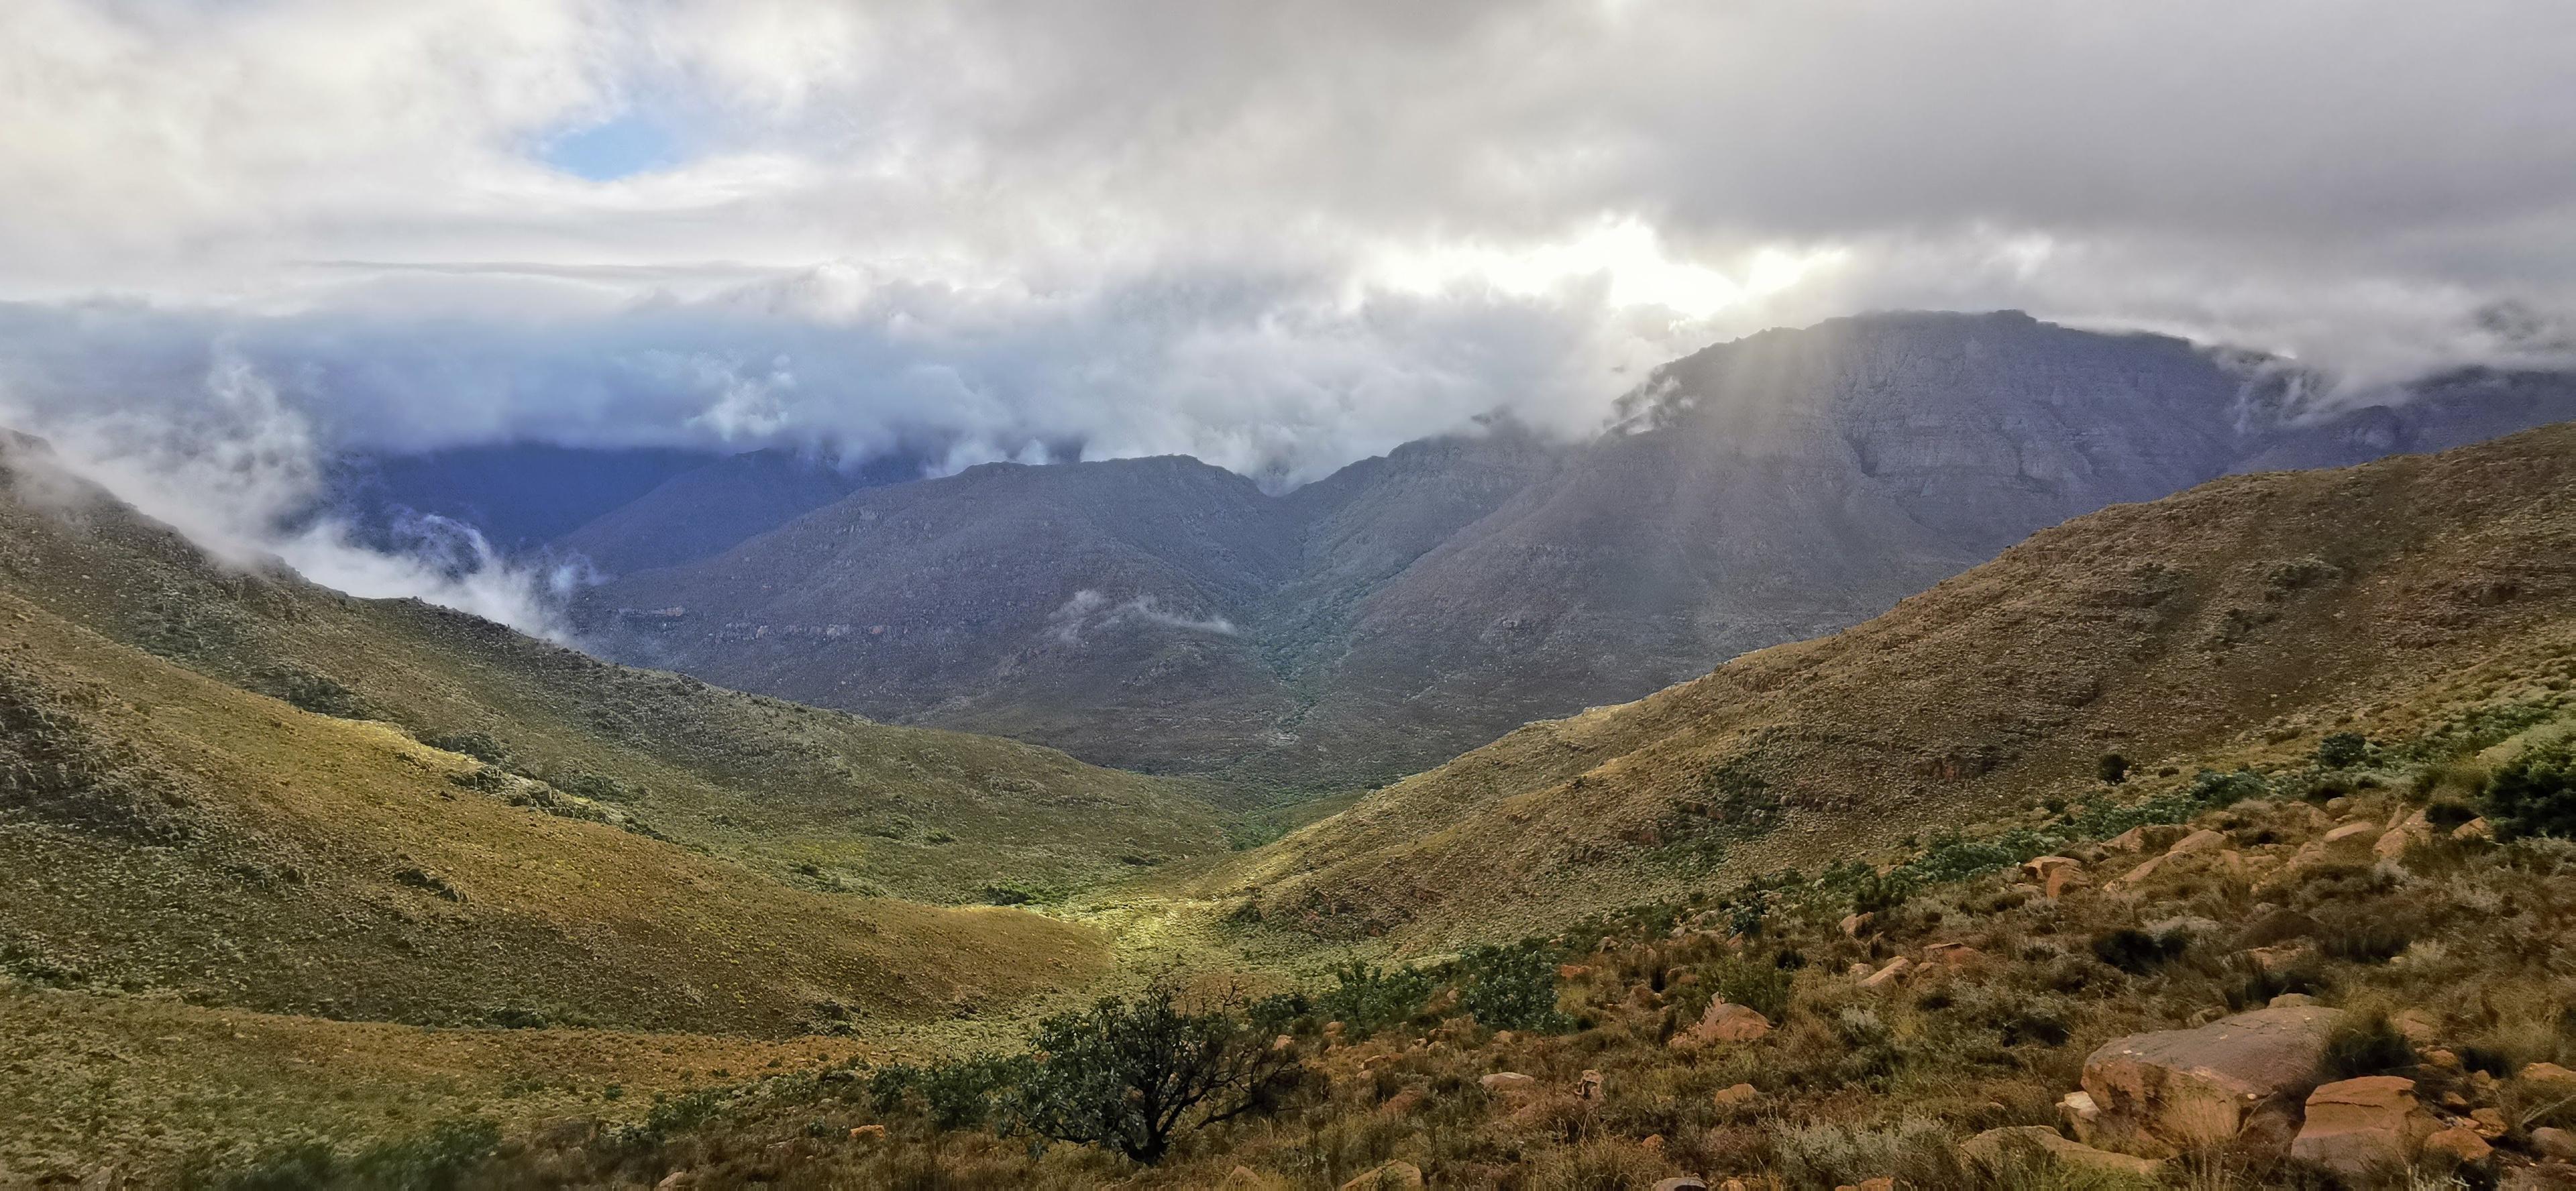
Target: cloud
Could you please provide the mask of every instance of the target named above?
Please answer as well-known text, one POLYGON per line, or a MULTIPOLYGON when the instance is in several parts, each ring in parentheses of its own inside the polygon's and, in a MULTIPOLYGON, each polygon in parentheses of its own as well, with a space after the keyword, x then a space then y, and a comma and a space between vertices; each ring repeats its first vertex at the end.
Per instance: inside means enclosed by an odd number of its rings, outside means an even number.
POLYGON ((571 640, 561 611, 574 586, 591 578, 580 561, 506 560, 472 527, 433 515, 408 517, 393 526, 396 549, 365 546, 351 525, 308 515, 325 491, 324 454, 309 424, 249 362, 227 352, 217 354, 191 400, 158 407, 34 408, 16 405, 0 390, 0 420, 46 439, 66 469, 101 486, 138 510, 181 531, 223 563, 246 567, 280 560, 314 582, 365 598, 413 597, 472 613, 554 641, 571 640))
POLYGON ((21 404, 185 408, 218 351, 249 361, 328 445, 415 447, 510 437, 584 443, 811 443, 973 460, 1189 452, 1283 485, 1499 408, 1563 430, 1595 426, 1645 368, 1715 339, 1877 307, 2016 308, 2079 325, 2140 326, 2287 354, 2368 382, 2464 361, 2546 360, 2576 305, 2576 76, 2576 13, 2508 0, 2063 5, 2042 0, 1714 5, 1664 0, 1023 4, 994 0, 475 0, 437 5, 22 0, 0 10, 1 381, 21 404))
POLYGON ((1194 617, 1165 610, 1156 597, 1148 594, 1113 603, 1109 597, 1098 591, 1083 588, 1050 614, 1046 636, 1066 646, 1080 646, 1088 635, 1130 624, 1140 624, 1184 632, 1232 637, 1240 631, 1223 616, 1194 617))

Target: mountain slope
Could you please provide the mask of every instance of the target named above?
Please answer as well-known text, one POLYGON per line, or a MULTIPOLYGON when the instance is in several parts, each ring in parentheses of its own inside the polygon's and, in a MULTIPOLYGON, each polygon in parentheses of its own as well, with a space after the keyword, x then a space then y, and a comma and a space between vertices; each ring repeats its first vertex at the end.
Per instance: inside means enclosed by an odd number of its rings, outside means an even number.
POLYGON ((918 462, 900 457, 878 460, 848 474, 826 462, 772 449, 737 454, 669 479, 652 490, 585 523, 550 543, 557 552, 581 555, 608 575, 671 566, 714 554, 863 488, 918 477, 918 462))
POLYGON ((1531 719, 1636 696, 1752 649, 1849 626, 2051 524, 2110 504, 2153 499, 2249 466, 2350 464, 2400 450, 2437 449, 2576 413, 2576 385, 2564 376, 2448 376, 2399 406, 2326 411, 2280 362, 2211 352, 2170 337, 2082 332, 2011 313, 1868 315, 1721 344, 1660 369, 1626 401, 1619 425, 1585 444, 1549 445, 1511 427, 1407 446, 1277 499, 1174 459, 989 470, 862 494, 712 559, 630 575, 589 597, 580 616, 610 654, 889 719, 989 731, 1055 744, 1093 761, 1307 788, 1360 787, 1431 764, 1531 719))
POLYGON ((1329 934, 1395 933, 1417 941, 1541 926, 1730 875, 1741 878, 1789 864, 1814 869, 1922 833, 2020 811, 2035 791, 2082 778, 2107 751, 2148 762, 2254 731, 2261 740, 2312 744, 2343 713, 2375 709, 2378 724, 2405 726, 2412 706, 2457 707, 2493 693, 2477 668, 2502 658, 2576 655, 2576 426, 2555 426, 2435 456, 2407 456, 2348 470, 2236 476, 2151 504, 2117 506, 2050 529, 1860 626, 1833 636, 1759 651, 1641 701, 1527 728, 1396 785, 1265 850, 1239 870, 1235 887, 1267 920, 1329 934))
POLYGON ((67 619, 217 678, 331 714, 392 722, 425 739, 453 740, 493 762, 695 845, 747 860, 793 881, 943 900, 976 900, 990 884, 1040 888, 1083 884, 1129 871, 1132 862, 1223 849, 1213 811, 1184 786, 1083 765, 1056 751, 945 732, 899 729, 705 686, 693 679, 621 669, 458 613, 413 602, 350 600, 282 572, 219 566, 172 531, 144 520, 22 447, 0 452, 0 586, 67 619))

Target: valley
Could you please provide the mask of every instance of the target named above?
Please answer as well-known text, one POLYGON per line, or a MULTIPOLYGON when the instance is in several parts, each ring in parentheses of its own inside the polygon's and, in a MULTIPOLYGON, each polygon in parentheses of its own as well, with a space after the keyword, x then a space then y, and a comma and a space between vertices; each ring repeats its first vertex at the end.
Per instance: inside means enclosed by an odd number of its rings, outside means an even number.
MULTIPOLYGON (((262 561, 218 559, 70 473, 32 438, 0 452, 0 854, 0 1063, 0 1173, 12 1178, 286 1178, 349 1186, 426 1163, 506 1187, 836 1178, 861 1184, 1339 1185, 1400 1162, 1465 1180, 1651 1181, 1677 1169, 1803 1181, 1885 1168, 1932 1186, 1978 1182, 1957 1142, 1980 1131, 2048 1124, 2096 1045, 2127 1030, 2188 1028, 2291 992, 2345 1007, 2356 1030, 2421 1000, 2434 972, 2480 983, 2486 1008, 2432 1013, 2407 1044, 2518 1070, 2576 1058, 2549 988, 2562 946, 2546 910, 2575 887, 2545 830, 2452 840, 2458 821, 2507 813, 2492 776, 2557 755, 2576 730, 2576 427, 2345 468, 2239 475, 2074 516, 1836 633, 1755 650, 1647 697, 1530 725, 1383 787, 1284 801, 1259 783, 1103 769, 1040 745, 872 720, 611 663, 418 602, 352 600, 262 561), (1093 1147, 1028 1148, 1008 1135, 1013 1055, 1043 1021, 1171 988, 1281 1019, 1278 1049, 1301 1075, 1266 1114, 1185 1134, 1175 1157, 1136 1167, 1093 1147), (2313 966, 2257 980, 2228 924, 2291 905, 2319 924, 2313 966), (1752 1002, 1784 1041, 1690 1042, 1703 1009, 1752 1002), (2412 923, 2386 956, 2333 939, 2375 897, 2412 923), (2173 940, 2176 958, 2131 962, 2099 941, 2126 929, 2173 940), (2153 856, 2188 830, 2222 840, 2227 863, 2153 856), (2014 876, 2051 855, 2087 874, 2065 891, 2014 876), (2528 934, 2524 960, 2460 966, 2499 944, 2480 931, 2528 934), (2377 869, 2336 860, 2367 821, 2377 869), (2531 904, 2488 925, 2473 910, 2501 896, 2531 904), (1864 982, 1900 960, 1925 974, 1864 982)), ((1391 522, 1332 519, 1341 570, 1303 579, 1274 543, 1283 501, 1187 460, 1139 460, 866 489, 720 556, 847 591, 827 544, 849 527, 960 566, 1020 541, 1062 545, 1053 569, 1097 567, 1311 608, 1470 552, 1455 535, 1534 492, 1519 479, 1391 522)), ((1215 606, 1096 603, 1059 617, 1040 600, 965 607, 995 640, 1037 615, 1063 648, 1117 649, 1171 685, 1130 689, 1133 740, 1173 747, 1210 723, 1190 709, 1254 643, 1213 630, 1215 606), (1176 653, 1164 633, 1224 643, 1176 653)), ((1505 432, 1413 448, 1335 482, 1341 490, 1524 467, 1556 450, 1505 432)), ((2480 1170, 2544 1164, 2558 1107, 2514 1082, 2458 1090, 2461 1108, 2511 1108, 2480 1170)), ((2230 1186, 2286 1169, 2287 1150, 2182 1150, 2150 1134, 2104 1144, 2230 1186)))

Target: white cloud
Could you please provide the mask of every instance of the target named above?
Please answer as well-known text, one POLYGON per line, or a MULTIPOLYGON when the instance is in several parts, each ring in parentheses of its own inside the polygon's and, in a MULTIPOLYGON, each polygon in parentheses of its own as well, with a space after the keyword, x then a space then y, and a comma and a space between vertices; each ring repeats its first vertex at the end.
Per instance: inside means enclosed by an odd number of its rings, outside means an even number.
POLYGON ((1029 5, 996 0, 478 0, 432 5, 309 0, 19 0, 0 9, 0 293, 0 377, 26 405, 188 406, 218 345, 252 362, 329 443, 424 445, 509 435, 584 442, 817 440, 927 445, 950 460, 1182 451, 1286 481, 1502 407, 1544 426, 1592 426, 1643 368, 1714 339, 1873 307, 2025 308, 2043 317, 2226 339, 2369 377, 2531 350, 2483 314, 2511 301, 2546 323, 2576 311, 2575 11, 2507 0, 2066 5, 2038 0, 1747 5, 1577 0, 1029 5), (553 169, 545 150, 567 133, 628 121, 654 130, 652 166, 605 182, 553 169))

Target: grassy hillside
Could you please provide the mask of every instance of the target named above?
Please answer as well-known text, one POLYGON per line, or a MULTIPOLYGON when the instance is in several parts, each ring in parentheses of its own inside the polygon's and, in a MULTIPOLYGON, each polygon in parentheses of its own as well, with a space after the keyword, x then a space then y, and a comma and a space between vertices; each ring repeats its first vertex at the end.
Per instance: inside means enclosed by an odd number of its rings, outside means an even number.
POLYGON ((555 1023, 781 1036, 846 1020, 943 1016, 1082 982, 1102 968, 1105 951, 1089 933, 1031 915, 991 908, 951 909, 797 889, 627 828, 512 802, 516 789, 483 787, 481 762, 424 745, 383 724, 306 713, 124 647, 0 594, 8 645, 0 654, 0 770, 8 775, 0 815, 0 971, 44 986, 169 994, 192 1003, 341 1018, 451 1025, 555 1023))
POLYGON ((1635 702, 1533 726, 1389 788, 1266 849, 1236 871, 1232 889, 1265 921, 1334 936, 1389 934, 1420 944, 1471 934, 1517 933, 1721 878, 1868 855, 1904 838, 2023 812, 2046 792, 2088 782, 2104 753, 2137 761, 2147 782, 2180 780, 2175 759, 2245 735, 2298 747, 2365 712, 2393 731, 2486 697, 2477 674, 2509 674, 2532 657, 2562 656, 2576 630, 2576 426, 2557 426, 2435 456, 2401 458, 2347 470, 2228 478, 2153 504, 2115 507, 2039 534, 1995 559, 1841 635, 1751 653, 1702 678, 1635 702))
POLYGON ((39 445, 0 446, 0 592, 198 672, 335 717, 382 721, 490 762, 497 785, 523 774, 551 788, 519 792, 618 820, 752 864, 796 885, 946 901, 980 901, 1081 886, 1182 856, 1223 851, 1217 816, 1191 786, 1079 764, 1058 751, 944 731, 902 729, 710 687, 691 678, 619 668, 464 615, 414 602, 351 600, 273 568, 227 566, 51 466, 39 445))

